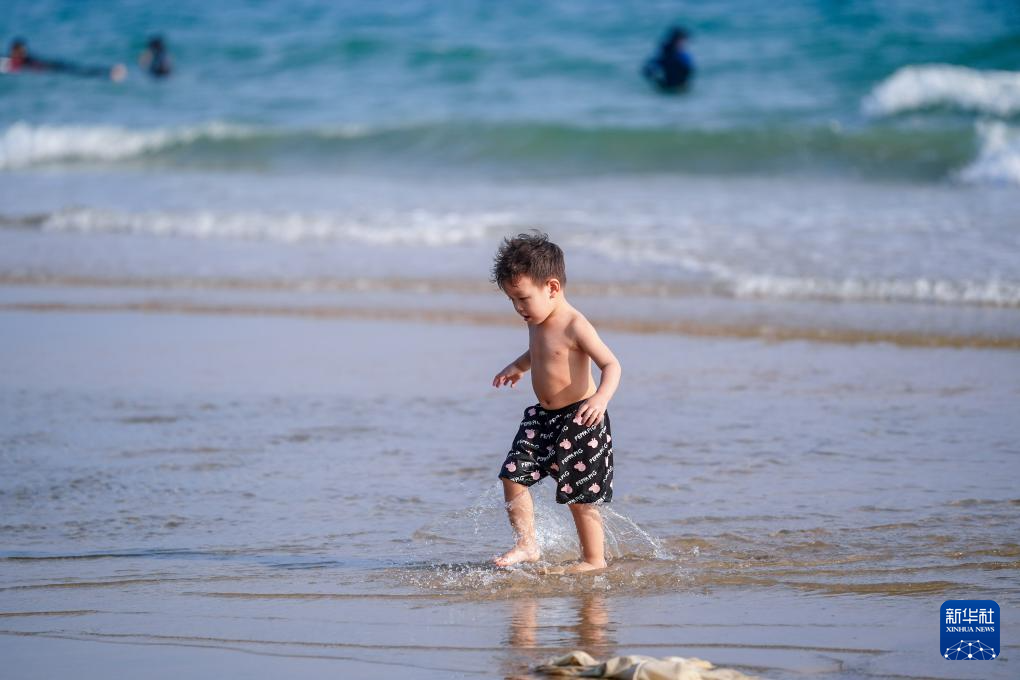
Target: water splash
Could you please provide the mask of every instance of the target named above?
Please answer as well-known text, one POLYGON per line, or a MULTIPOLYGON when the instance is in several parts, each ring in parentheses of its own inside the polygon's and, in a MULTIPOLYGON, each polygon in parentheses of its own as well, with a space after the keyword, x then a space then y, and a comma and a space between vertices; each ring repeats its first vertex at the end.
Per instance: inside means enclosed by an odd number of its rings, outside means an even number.
POLYGON ((501 486, 497 484, 478 494, 469 506, 448 513, 420 527, 412 536, 419 544, 418 553, 424 560, 388 571, 386 577, 422 590, 475 597, 511 597, 524 592, 530 595, 550 595, 597 590, 644 590, 674 587, 686 577, 676 555, 663 545, 662 541, 642 528, 630 517, 605 505, 600 507, 605 530, 609 569, 597 576, 547 574, 548 567, 580 558, 578 539, 569 510, 557 504, 540 488, 533 490, 536 539, 542 551, 542 559, 537 563, 501 568, 492 564, 489 558, 512 546, 514 539, 508 522, 501 486))
POLYGON ((675 560, 677 556, 669 551, 660 540, 638 526, 634 520, 607 507, 603 506, 601 510, 605 531, 607 547, 613 557, 620 558, 626 555, 642 557, 647 555, 649 550, 652 557, 658 560, 675 560))

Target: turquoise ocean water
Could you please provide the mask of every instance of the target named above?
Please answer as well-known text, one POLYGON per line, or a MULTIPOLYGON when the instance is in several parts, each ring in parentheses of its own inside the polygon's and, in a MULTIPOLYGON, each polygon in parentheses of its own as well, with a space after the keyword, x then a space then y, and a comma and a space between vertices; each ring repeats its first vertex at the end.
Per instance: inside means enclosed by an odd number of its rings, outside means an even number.
POLYGON ((228 276, 292 278, 350 276, 351 261, 372 261, 380 271, 476 280, 500 236, 534 227, 546 230, 585 265, 581 278, 683 282, 700 295, 1018 309, 1020 302, 1020 10, 1015 3, 943 2, 790 2, 777 6, 739 0, 684 4, 657 2, 386 3, 246 2, 46 2, 14 6, 0 18, 0 36, 23 36, 38 55, 95 64, 127 63, 130 76, 121 84, 54 74, 0 75, 0 272, 9 276, 228 276), (661 96, 638 73, 666 26, 688 26, 698 75, 683 96, 661 96), (151 32, 164 33, 177 69, 166 82, 153 82, 137 69, 135 59, 151 32), (335 255, 343 247, 371 248, 371 255, 335 255), (429 257, 410 257, 397 247, 424 248, 429 257), (206 253, 234 248, 210 266, 206 253))
POLYGON ((122 86, 55 75, 0 78, 1 168, 23 167, 70 159, 171 166, 333 169, 368 162, 398 165, 476 167, 532 173, 649 172, 814 172, 940 181, 966 169, 1002 182, 1020 182, 1020 176, 976 164, 992 136, 1011 136, 1020 110, 1020 75, 999 73, 1020 65, 1020 10, 1013 3, 839 3, 798 1, 776 6, 730 0, 712 3, 618 2, 428 3, 225 2, 221 3, 43 2, 21 4, 0 19, 0 36, 24 36, 38 55, 96 64, 133 63, 150 32, 165 33, 179 72, 169 82, 152 83, 135 69, 122 86), (684 97, 658 97, 636 74, 661 33, 673 21, 690 27, 698 75, 694 89, 684 97))

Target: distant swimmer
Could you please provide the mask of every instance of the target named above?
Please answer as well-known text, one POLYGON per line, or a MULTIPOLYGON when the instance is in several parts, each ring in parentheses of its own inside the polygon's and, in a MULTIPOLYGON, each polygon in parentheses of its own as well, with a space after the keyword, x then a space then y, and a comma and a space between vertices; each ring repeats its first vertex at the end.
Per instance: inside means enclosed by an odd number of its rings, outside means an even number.
POLYGON ((646 61, 642 70, 642 75, 663 92, 677 92, 685 89, 694 73, 694 62, 684 47, 689 34, 682 27, 672 27, 666 34, 660 43, 657 53, 646 61))
POLYGON ((155 35, 150 37, 146 48, 139 57, 139 64, 142 69, 149 73, 153 78, 163 78, 169 76, 172 72, 173 68, 172 61, 167 50, 163 37, 159 35, 155 35))
POLYGON ((78 76, 106 78, 118 82, 124 79, 127 73, 126 68, 123 64, 117 64, 111 67, 86 66, 64 61, 41 59, 29 53, 26 42, 20 38, 15 38, 11 43, 7 57, 0 59, 0 73, 8 74, 26 71, 43 72, 60 72, 78 76))

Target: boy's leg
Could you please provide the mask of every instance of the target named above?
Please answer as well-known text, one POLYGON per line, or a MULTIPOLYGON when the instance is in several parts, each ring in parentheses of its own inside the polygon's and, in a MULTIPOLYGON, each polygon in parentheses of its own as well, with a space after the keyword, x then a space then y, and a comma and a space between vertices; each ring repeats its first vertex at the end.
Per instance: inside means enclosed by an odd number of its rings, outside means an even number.
POLYGON ((522 485, 503 478, 504 493, 509 519, 515 535, 515 547, 502 555, 494 558, 493 562, 498 566, 508 566, 522 562, 534 562, 539 560, 540 552, 535 535, 533 503, 528 487, 522 485))
POLYGON ((602 520, 597 504, 576 503, 568 505, 574 519, 581 547, 582 561, 572 565, 566 569, 567 573, 572 573, 603 569, 607 566, 604 554, 604 532, 602 520))

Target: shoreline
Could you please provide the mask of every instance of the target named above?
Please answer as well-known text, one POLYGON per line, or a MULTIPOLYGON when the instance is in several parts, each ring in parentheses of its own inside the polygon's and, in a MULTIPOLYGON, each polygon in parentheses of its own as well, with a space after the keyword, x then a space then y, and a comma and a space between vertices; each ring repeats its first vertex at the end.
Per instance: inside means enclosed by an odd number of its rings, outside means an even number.
MULTIPOLYGON (((682 294, 645 295, 657 284, 579 285, 571 297, 598 329, 645 335, 674 335, 698 338, 753 339, 774 342, 804 341, 846 345, 886 343, 907 348, 960 348, 1020 350, 1020 309, 982 307, 963 309, 927 304, 825 302, 716 298, 682 294), (612 294, 620 290, 633 292, 633 296, 612 294), (967 323, 979 318, 985 326, 967 323)), ((407 321, 426 324, 458 323, 481 326, 519 326, 519 320, 505 311, 501 294, 466 282, 435 282, 406 279, 332 281, 325 289, 311 289, 299 283, 273 282, 262 285, 245 281, 219 280, 213 282, 145 280, 0 276, 0 312, 182 314, 187 315, 407 321)))
MULTIPOLYGON (((268 317, 339 320, 399 321, 434 324, 455 323, 469 325, 518 327, 519 323, 502 315, 490 315, 444 310, 427 311, 407 309, 375 310, 335 307, 282 307, 243 305, 225 306, 152 301, 139 303, 0 303, 0 312, 77 313, 127 313, 179 315, 268 317)), ((1020 350, 1020 338, 989 338, 977 336, 933 336, 920 333, 787 328, 770 325, 745 326, 710 325, 691 322, 612 321, 592 316, 591 320, 596 327, 606 330, 639 334, 679 335, 697 338, 744 339, 777 342, 813 342, 843 345, 870 344, 889 344, 905 348, 926 348, 1020 350)))

